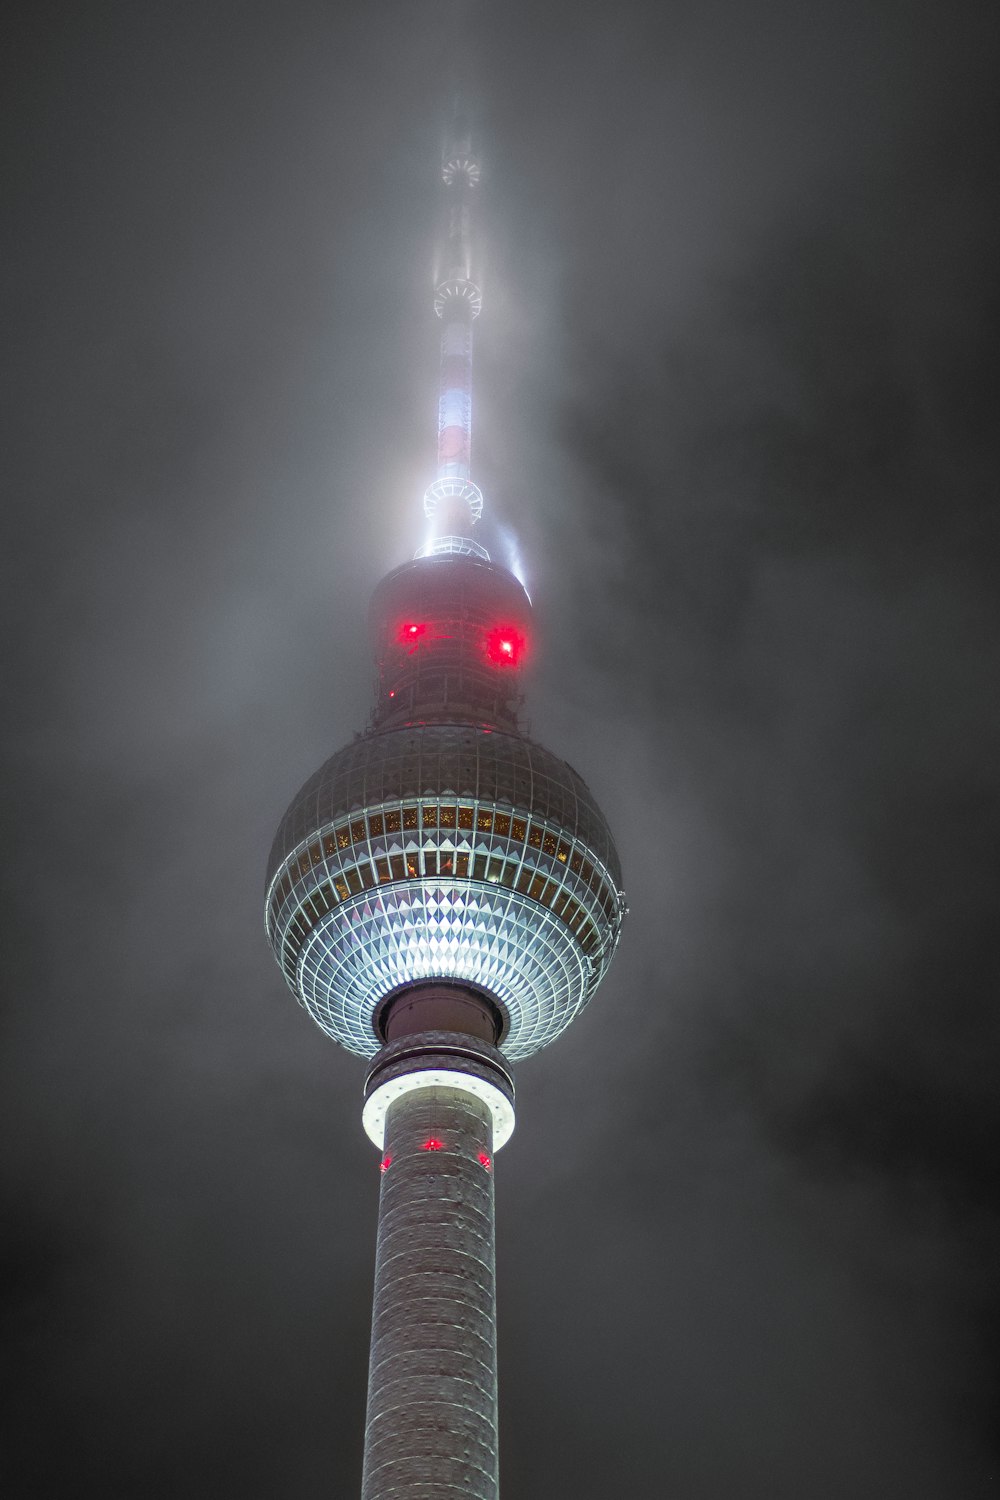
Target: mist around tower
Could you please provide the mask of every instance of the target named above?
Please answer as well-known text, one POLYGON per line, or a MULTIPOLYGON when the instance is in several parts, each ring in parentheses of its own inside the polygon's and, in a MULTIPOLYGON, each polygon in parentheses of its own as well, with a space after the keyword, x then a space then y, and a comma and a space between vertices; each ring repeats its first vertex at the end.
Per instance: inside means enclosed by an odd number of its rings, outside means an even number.
MULTIPOLYGON (((495 1161, 501 1481, 511 1497, 715 1496, 980 1498, 995 1489, 995 682, 993 224, 994 16, 978 2, 937 12, 819 4, 474 8, 490 166, 473 476, 486 502, 473 538, 527 587, 538 634, 525 674, 526 730, 593 788, 620 855, 631 912, 602 988, 554 1044, 516 1064, 517 1126, 495 1161), (523 573, 486 530, 503 524, 518 536, 523 573)), ((4 52, 7 134, 5 549, 6 986, 0 1088, 6 1425, 0 1459, 4 1497, 353 1494, 361 1468, 380 1158, 361 1124, 364 1059, 328 1041, 286 988, 261 932, 261 863, 296 789, 367 724, 374 698, 366 612, 377 581, 412 560, 436 453, 437 386, 422 313, 433 270, 441 54, 423 5, 344 11, 293 2, 280 10, 15 7, 4 52)))

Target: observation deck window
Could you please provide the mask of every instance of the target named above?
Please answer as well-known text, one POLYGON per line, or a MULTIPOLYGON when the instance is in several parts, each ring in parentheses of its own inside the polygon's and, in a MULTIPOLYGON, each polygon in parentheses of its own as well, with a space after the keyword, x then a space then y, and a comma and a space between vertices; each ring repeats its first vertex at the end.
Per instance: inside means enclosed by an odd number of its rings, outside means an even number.
POLYGON ((510 834, 511 820, 509 815, 497 812, 494 816, 494 830, 498 835, 506 837, 510 834))
POLYGON ((382 814, 370 814, 368 820, 370 837, 381 837, 384 832, 384 820, 382 814))
POLYGON ((541 829, 533 825, 528 835, 528 841, 529 845, 535 848, 542 848, 543 833, 541 829))
POLYGON ((456 827, 457 811, 455 807, 449 806, 447 807, 441 807, 439 811, 440 826, 444 828, 454 829, 456 827))
POLYGON ((386 833, 400 832, 402 827, 401 815, 399 811, 395 810, 386 811, 385 818, 386 833))
POLYGON ((558 845, 557 837, 552 833, 545 833, 542 844, 543 850, 546 854, 555 857, 558 845))
POLYGON ((514 817, 511 824, 511 837, 520 842, 524 842, 527 831, 527 824, 525 819, 514 817))
POLYGON ((382 883, 388 883, 392 877, 388 859, 384 858, 377 858, 375 864, 379 882, 382 883))
POLYGON ((392 871, 393 878, 399 880, 405 879, 407 874, 405 862, 402 855, 393 855, 390 859, 390 867, 392 871))
POLYGON ((482 808, 477 814, 476 825, 478 831, 487 833, 492 831, 493 825, 493 816, 491 812, 482 808))
POLYGON ((366 836, 366 824, 363 818, 351 822, 350 827, 351 840, 355 843, 363 841, 366 836))
POLYGON ((422 815, 423 826, 426 828, 436 828, 438 825, 438 808, 433 805, 424 805, 422 815))
POLYGON ((461 852, 456 854, 455 859, 455 873, 458 878, 467 878, 469 869, 469 853, 461 852))
POLYGON ((402 817, 403 823, 403 828, 407 830, 415 830, 418 826, 418 809, 414 806, 409 806, 404 808, 402 817))
POLYGON ((587 920, 578 934, 581 945, 587 954, 592 953, 600 944, 599 934, 594 925, 587 920))
POLYGON ((458 828, 463 829, 472 830, 474 826, 474 810, 470 807, 459 807, 458 812, 458 828))

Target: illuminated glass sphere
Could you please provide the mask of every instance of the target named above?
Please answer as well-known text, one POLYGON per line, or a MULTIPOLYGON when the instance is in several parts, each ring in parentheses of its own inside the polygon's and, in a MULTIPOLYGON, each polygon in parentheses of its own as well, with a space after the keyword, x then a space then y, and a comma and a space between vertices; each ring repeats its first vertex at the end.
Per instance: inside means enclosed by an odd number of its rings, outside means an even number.
POLYGON ((624 912, 619 863, 607 825, 581 778, 566 763, 522 736, 457 724, 424 724, 371 734, 336 753, 304 786, 285 814, 271 854, 267 902, 268 936, 291 988, 321 1028, 353 1052, 372 1056, 381 1044, 377 1016, 385 999, 412 983, 443 978, 469 985, 493 999, 504 1021, 500 1043, 511 1060, 531 1054, 558 1036, 586 1004, 611 961, 624 912))

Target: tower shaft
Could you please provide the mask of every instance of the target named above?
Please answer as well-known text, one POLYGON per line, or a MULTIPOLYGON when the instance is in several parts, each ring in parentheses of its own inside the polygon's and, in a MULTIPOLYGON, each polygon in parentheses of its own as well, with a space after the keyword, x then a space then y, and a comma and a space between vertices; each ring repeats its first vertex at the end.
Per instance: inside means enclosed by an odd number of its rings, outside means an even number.
POLYGON ((465 1032, 426 1032, 409 1035, 382 1050, 369 1079, 366 1128, 383 1142, 362 1500, 454 1500, 456 1494, 474 1500, 498 1500, 498 1450, 493 1153, 511 1122, 509 1078, 495 1049, 465 1032))

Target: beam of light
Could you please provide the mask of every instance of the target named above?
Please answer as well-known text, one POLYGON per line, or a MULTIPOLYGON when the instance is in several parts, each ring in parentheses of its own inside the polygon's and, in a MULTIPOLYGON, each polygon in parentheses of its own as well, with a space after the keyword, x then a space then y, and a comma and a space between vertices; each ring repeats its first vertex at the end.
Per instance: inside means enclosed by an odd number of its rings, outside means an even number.
POLYGON ((512 528, 501 523, 497 523, 495 529, 501 543, 504 564, 508 569, 520 582, 530 600, 531 596, 526 577, 526 573, 518 539, 512 528))

